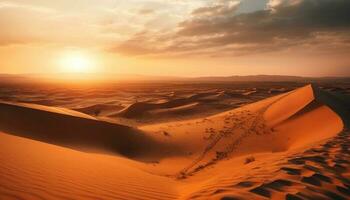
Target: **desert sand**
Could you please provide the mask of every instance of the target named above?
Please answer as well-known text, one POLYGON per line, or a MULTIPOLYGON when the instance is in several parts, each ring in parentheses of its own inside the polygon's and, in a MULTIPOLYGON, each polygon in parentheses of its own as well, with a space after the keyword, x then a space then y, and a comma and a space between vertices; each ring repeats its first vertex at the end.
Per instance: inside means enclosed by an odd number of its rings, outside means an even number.
MULTIPOLYGON (((0 101, 0 199, 227 199, 350 199, 350 137, 348 129, 350 117, 348 110, 342 99, 327 92, 313 85, 308 85, 291 91, 278 89, 277 95, 249 104, 217 107, 209 112, 201 112, 212 102, 219 98, 221 103, 235 97, 244 98, 251 94, 259 94, 258 90, 243 91, 239 94, 220 92, 214 90, 199 94, 185 95, 170 101, 148 101, 136 102, 125 107, 115 103, 89 105, 77 107, 74 103, 64 106, 47 106, 31 103, 0 101), (168 119, 157 122, 145 123, 139 120, 153 117, 168 119), (187 113, 201 113, 182 118, 187 113)), ((167 93, 162 95, 171 98, 172 94, 167 93)), ((272 96, 276 90, 270 90, 272 96)))

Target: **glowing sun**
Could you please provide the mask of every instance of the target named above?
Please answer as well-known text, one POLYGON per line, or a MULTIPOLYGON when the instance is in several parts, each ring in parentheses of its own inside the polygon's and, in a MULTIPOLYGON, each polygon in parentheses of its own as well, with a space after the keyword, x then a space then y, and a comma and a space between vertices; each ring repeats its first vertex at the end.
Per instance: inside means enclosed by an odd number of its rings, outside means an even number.
POLYGON ((60 63, 62 71, 69 73, 87 73, 92 72, 93 68, 93 63, 92 59, 88 55, 81 52, 66 52, 60 59, 60 63))

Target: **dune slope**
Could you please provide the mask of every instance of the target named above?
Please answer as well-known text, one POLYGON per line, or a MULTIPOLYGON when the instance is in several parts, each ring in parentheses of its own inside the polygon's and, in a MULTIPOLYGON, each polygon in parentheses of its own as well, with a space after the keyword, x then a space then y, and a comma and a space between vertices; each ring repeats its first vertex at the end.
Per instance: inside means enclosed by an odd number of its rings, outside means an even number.
POLYGON ((109 156, 85 153, 18 137, 2 133, 0 133, 0 159, 1 163, 0 168, 0 199, 4 200, 11 199, 21 200, 22 199, 38 200, 49 199, 119 199, 123 200, 134 199, 174 199, 178 197, 174 180, 150 174, 138 169, 133 162, 123 158, 115 156, 109 156))
POLYGON ((15 104, 2 102, 0 105, 0 130, 11 134, 45 142, 64 146, 75 149, 91 152, 106 152, 120 154, 128 157, 139 158, 150 156, 155 156, 164 145, 156 141, 155 139, 136 129, 121 125, 110 123, 103 121, 97 120, 87 115, 74 111, 70 111, 66 109, 61 109, 50 107, 27 104, 15 104), (157 147, 155 150, 153 147, 157 147))

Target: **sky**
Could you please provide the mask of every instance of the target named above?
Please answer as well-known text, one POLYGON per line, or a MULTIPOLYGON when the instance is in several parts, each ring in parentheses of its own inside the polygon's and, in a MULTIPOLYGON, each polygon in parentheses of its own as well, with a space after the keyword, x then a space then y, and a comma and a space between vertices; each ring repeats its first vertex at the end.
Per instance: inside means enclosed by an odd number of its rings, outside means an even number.
POLYGON ((350 76, 350 0, 344 0, 73 0, 0 0, 0 73, 101 73, 136 74, 170 76, 219 76, 264 74, 312 76, 350 76))

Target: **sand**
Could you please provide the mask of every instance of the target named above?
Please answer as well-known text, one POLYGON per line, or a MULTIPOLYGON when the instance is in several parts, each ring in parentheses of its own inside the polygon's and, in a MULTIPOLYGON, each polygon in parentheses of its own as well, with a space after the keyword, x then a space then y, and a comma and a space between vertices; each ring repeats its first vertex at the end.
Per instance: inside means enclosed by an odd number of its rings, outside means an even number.
MULTIPOLYGON (((113 123, 105 118, 85 114, 67 109, 31 104, 0 102, 0 199, 346 199, 350 198, 350 159, 348 123, 348 112, 341 99, 311 85, 307 86, 250 104, 209 116, 131 127, 113 123)), ((202 96, 194 95, 166 103, 136 103, 120 111, 115 110, 116 114, 135 117, 149 113, 172 115, 190 110, 195 112, 199 103, 203 103, 219 96, 214 92, 202 96)), ((231 98, 224 94, 220 94, 219 98, 231 98)), ((91 112, 91 106, 86 110, 91 112)))

